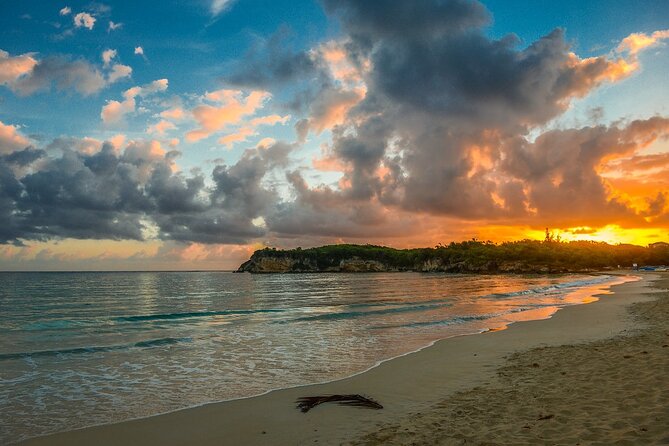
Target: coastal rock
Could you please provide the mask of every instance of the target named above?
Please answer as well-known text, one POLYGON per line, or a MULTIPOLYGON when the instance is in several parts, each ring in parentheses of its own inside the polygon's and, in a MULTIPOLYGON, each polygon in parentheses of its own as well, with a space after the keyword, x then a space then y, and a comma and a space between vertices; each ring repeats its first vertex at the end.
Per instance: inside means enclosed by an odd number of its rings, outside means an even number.
POLYGON ((259 255, 257 256, 254 254, 251 259, 240 266, 237 272, 268 273, 303 272, 309 272, 318 271, 318 266, 309 259, 299 258, 294 258, 282 256, 259 255))
POLYGON ((373 272, 396 271, 396 269, 392 269, 382 263, 378 261, 372 260, 365 260, 357 258, 353 258, 349 259, 345 259, 340 261, 338 271, 341 272, 373 272))
POLYGON ((433 258, 435 259, 430 259, 423 261, 419 269, 420 272, 440 272, 445 270, 444 265, 442 260, 438 258, 433 258))

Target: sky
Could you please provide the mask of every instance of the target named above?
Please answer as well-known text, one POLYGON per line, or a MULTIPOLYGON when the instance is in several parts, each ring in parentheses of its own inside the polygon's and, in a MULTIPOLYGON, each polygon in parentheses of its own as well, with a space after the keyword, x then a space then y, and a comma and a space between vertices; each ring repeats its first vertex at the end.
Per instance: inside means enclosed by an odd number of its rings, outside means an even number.
POLYGON ((150 270, 233 269, 264 245, 290 249, 336 243, 371 243, 406 248, 477 238, 499 242, 529 238, 542 239, 546 227, 565 240, 579 239, 644 245, 669 238, 669 3, 664 0, 577 0, 555 1, 487 0, 362 1, 348 0, 183 0, 112 2, 26 0, 2 3, 0 46, 0 270, 150 270))

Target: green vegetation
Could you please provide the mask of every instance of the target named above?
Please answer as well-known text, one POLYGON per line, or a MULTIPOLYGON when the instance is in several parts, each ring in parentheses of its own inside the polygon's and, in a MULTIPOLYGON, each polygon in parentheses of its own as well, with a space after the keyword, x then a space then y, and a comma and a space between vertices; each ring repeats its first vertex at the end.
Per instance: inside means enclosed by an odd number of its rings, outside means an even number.
POLYGON ((427 248, 408 249, 400 250, 382 246, 345 244, 324 246, 306 249, 278 250, 271 248, 256 251, 249 262, 246 270, 252 270, 253 263, 263 257, 281 260, 290 259, 294 271, 322 270, 337 268, 341 262, 353 259, 379 262, 390 270, 414 270, 421 271, 432 270, 460 272, 493 272, 497 271, 520 272, 552 272, 593 270, 622 267, 629 268, 636 262, 639 266, 669 264, 669 245, 661 243, 648 247, 625 244, 611 245, 606 243, 583 241, 562 242, 547 236, 545 241, 524 240, 499 244, 474 240, 427 248))

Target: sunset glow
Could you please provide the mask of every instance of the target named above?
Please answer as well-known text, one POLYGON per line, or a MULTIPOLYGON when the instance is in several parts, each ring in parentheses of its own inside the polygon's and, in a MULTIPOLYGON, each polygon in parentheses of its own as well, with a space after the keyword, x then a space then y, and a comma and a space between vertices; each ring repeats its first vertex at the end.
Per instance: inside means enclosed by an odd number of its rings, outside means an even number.
POLYGON ((245 1, 193 1, 183 5, 146 2, 140 5, 91 3, 51 4, 31 0, 4 5, 1 23, 6 32, 0 40, 0 270, 58 269, 233 269, 260 246, 293 247, 345 242, 382 244, 401 248, 427 246, 474 238, 496 242, 544 238, 546 228, 561 239, 645 245, 669 239, 669 90, 665 79, 669 64, 668 5, 654 1, 642 11, 621 2, 602 3, 585 24, 580 18, 580 3, 567 1, 547 12, 537 3, 464 0, 392 7, 389 16, 355 1, 281 2, 268 9, 245 1), (291 12, 297 7, 305 17, 298 21, 291 12))

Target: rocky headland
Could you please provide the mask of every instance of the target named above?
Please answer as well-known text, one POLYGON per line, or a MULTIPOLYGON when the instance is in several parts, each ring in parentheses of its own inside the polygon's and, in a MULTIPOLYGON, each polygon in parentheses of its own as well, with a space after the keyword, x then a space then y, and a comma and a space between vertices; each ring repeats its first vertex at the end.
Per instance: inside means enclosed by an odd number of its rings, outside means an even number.
MULTIPOLYGON (((608 256, 601 255, 601 244, 573 245, 562 243, 548 245, 541 242, 517 242, 500 245, 475 241, 431 248, 409 249, 405 250, 369 245, 333 245, 307 249, 279 250, 267 248, 257 251, 238 268, 237 272, 263 273, 371 272, 437 272, 460 273, 520 273, 524 274, 547 273, 590 272, 617 268, 624 257, 636 258, 641 255, 636 251, 623 256, 613 245, 605 245, 610 252, 608 256)), ((649 248, 636 247, 645 250, 649 248)))

